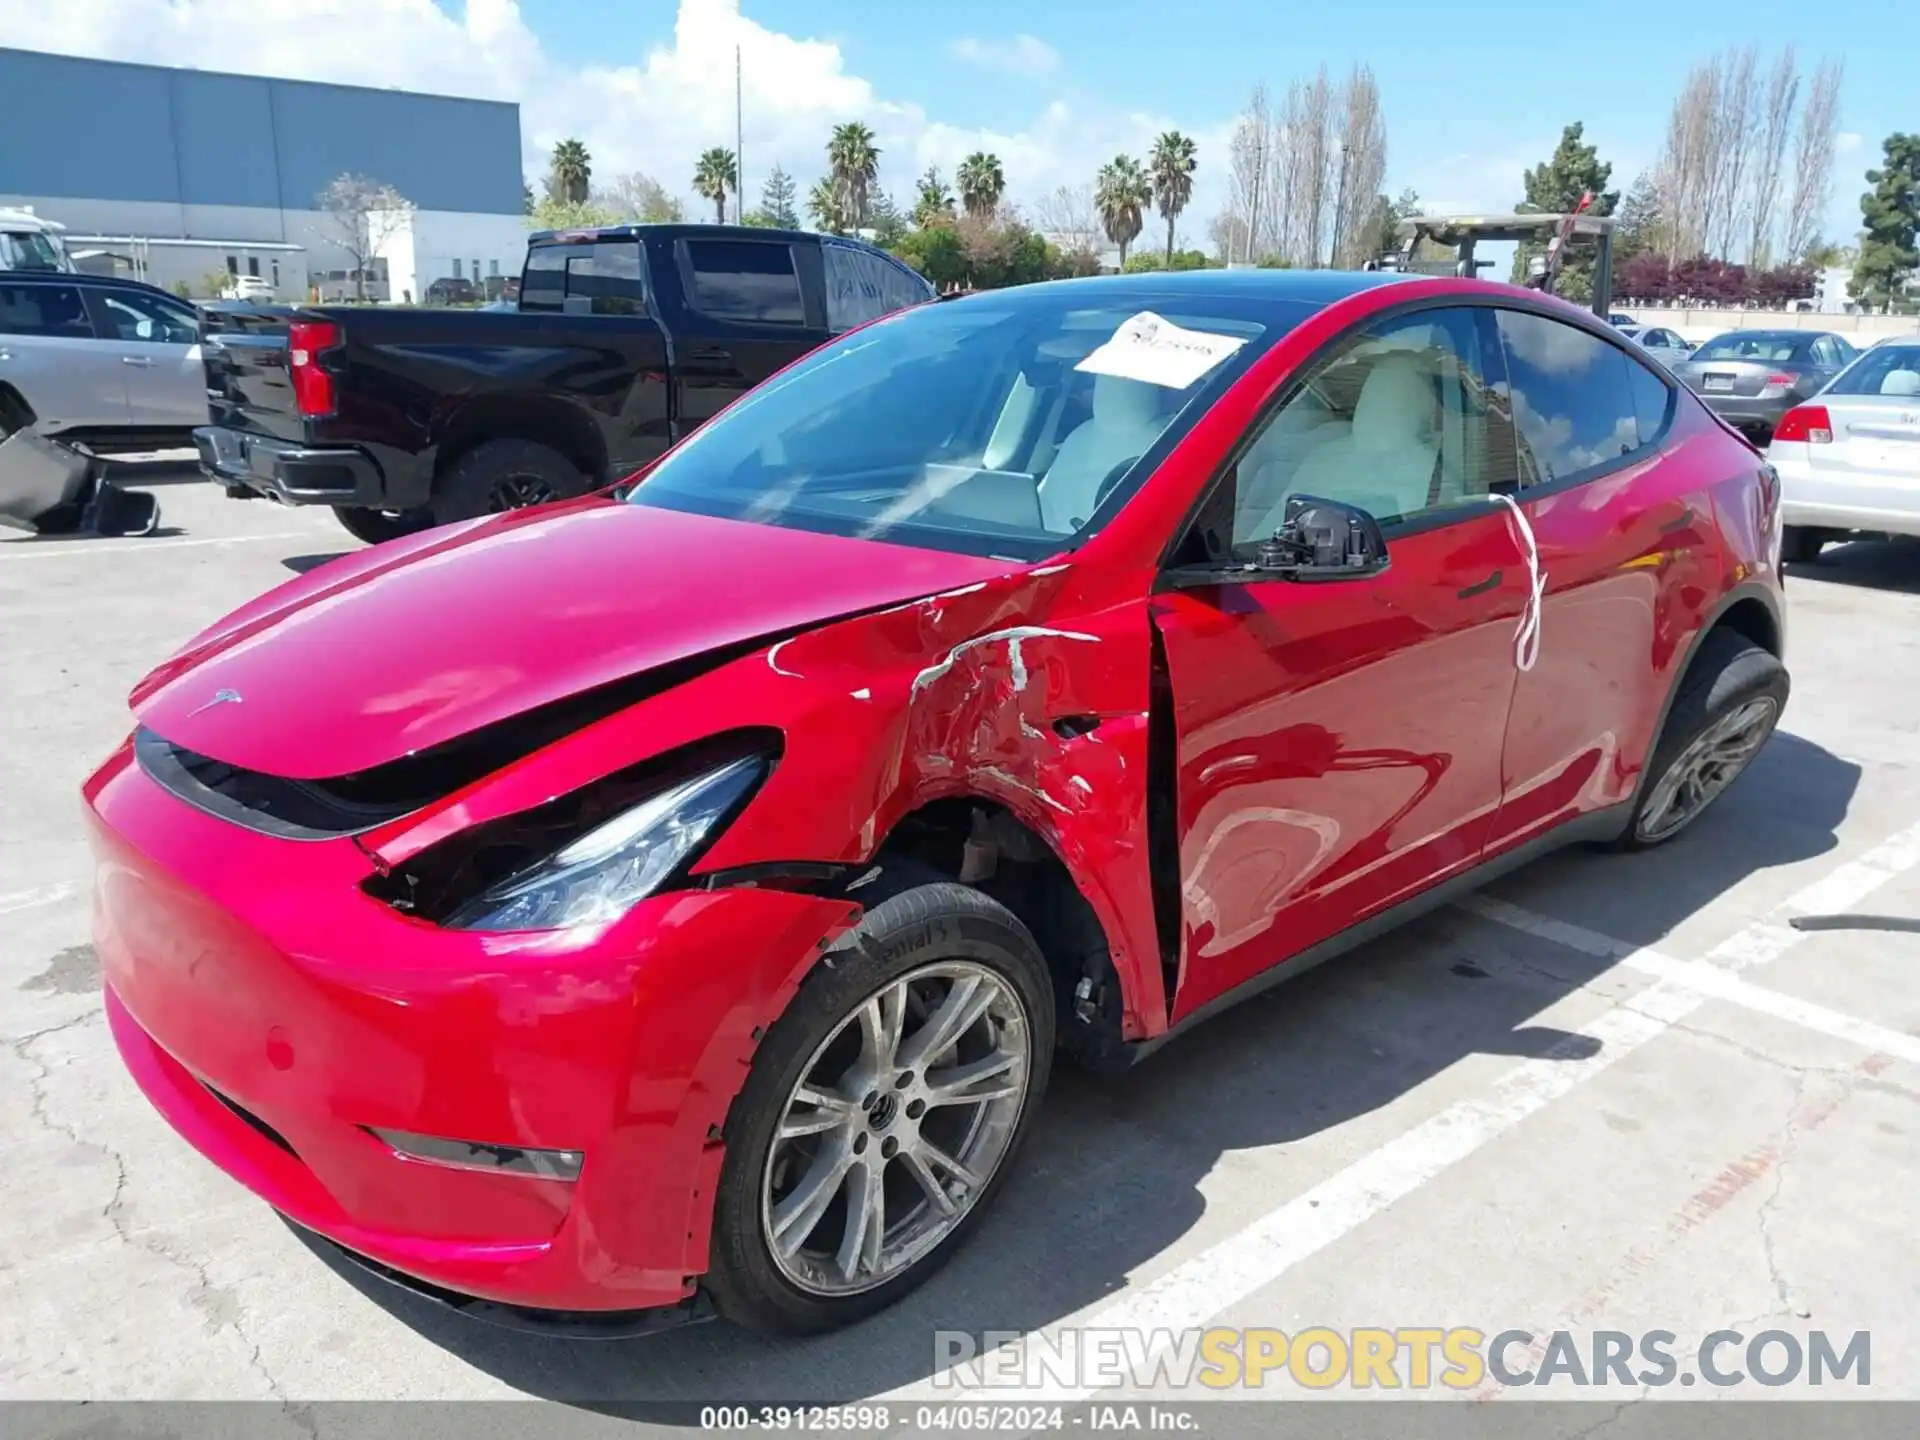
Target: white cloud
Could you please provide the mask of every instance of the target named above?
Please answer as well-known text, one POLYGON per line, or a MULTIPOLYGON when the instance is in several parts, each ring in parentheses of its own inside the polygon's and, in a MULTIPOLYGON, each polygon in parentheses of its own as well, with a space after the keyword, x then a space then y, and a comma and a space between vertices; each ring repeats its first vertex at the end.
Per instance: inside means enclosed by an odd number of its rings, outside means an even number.
POLYGON ((987 69, 1032 77, 1048 75, 1060 69, 1061 57, 1054 48, 1031 34, 1019 33, 1005 40, 987 40, 971 37, 960 38, 949 45, 949 52, 955 59, 987 69))
POLYGON ((1850 154, 1860 149, 1864 143, 1864 138, 1861 134, 1854 132, 1843 132, 1837 135, 1835 142, 1835 154, 1840 155, 1850 154))

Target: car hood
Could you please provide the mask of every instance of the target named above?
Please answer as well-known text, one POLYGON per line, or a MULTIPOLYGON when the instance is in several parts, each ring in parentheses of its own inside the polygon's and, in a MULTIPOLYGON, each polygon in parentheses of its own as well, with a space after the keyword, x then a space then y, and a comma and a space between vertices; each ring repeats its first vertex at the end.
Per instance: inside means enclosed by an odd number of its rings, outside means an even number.
POLYGON ((295 779, 331 778, 367 770, 580 692, 704 654, 1005 574, 1011 563, 690 514, 596 498, 435 531, 342 558, 271 592, 209 629, 137 686, 131 699, 139 722, 174 744, 242 768, 295 779))

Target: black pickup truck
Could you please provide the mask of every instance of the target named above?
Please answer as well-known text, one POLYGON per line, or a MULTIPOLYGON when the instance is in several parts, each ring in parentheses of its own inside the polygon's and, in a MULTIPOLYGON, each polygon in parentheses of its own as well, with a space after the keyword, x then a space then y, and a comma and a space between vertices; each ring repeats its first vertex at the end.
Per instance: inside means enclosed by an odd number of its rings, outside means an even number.
POLYGON ((783 365, 857 324, 934 296, 925 279, 883 252, 853 240, 749 227, 652 225, 531 234, 516 312, 401 307, 223 305, 208 311, 203 349, 213 424, 193 432, 204 471, 231 494, 332 507, 350 533, 373 542, 438 524, 585 492, 626 476, 783 365))

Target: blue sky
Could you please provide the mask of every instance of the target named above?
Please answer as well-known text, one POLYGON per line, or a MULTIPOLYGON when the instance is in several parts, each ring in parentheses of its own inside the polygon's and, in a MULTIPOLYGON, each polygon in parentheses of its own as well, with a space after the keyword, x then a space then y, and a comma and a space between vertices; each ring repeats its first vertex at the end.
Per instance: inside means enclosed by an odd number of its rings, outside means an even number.
POLYGON ((746 165, 750 198, 775 159, 806 184, 819 172, 826 133, 840 119, 869 122, 883 144, 882 185, 903 198, 926 163, 947 169, 975 147, 1000 154, 1012 197, 1028 203, 1063 183, 1083 183, 1119 149, 1142 153, 1157 130, 1176 125, 1201 141, 1195 201, 1183 231, 1197 242, 1224 198, 1225 140, 1250 87, 1262 79, 1276 92, 1324 62, 1336 75, 1362 60, 1380 82, 1389 135, 1389 188, 1413 187, 1435 205, 1486 209, 1515 202, 1522 168, 1546 157, 1565 123, 1581 119, 1623 188, 1656 157, 1671 100, 1689 66, 1749 37, 1761 44, 1763 64, 1793 41, 1806 67, 1828 54, 1847 66, 1829 233, 1848 240, 1858 225, 1858 197, 1882 138, 1896 127, 1920 131, 1920 5, 1908 0, 1747 1, 1736 5, 1619 0, 1605 6, 1462 3, 1451 7, 1218 0, 1174 20, 1174 6, 1132 0, 976 0, 964 5, 879 4, 879 0, 336 0, 66 0, 0 7, 0 43, 119 58, 513 99, 521 103, 525 169, 538 175, 555 140, 573 134, 586 140, 600 176, 643 169, 689 199, 693 157, 709 145, 733 143, 733 46, 747 54, 746 165))

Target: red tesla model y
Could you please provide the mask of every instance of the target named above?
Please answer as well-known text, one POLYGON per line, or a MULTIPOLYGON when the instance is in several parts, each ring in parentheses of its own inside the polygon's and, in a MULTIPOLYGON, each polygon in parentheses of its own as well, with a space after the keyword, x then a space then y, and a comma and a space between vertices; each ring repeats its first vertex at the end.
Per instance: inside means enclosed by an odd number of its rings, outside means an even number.
POLYGON ((219 621, 136 687, 133 733, 84 786, 98 871, 93 905, 113 1034, 136 1082, 189 1141, 282 1213, 400 1284, 516 1322, 650 1327, 714 1310, 765 1332, 819 1331, 886 1306, 950 1257, 1010 1171, 1059 1052, 1093 1068, 1125 1066, 1205 1014, 1559 845, 1658 845, 1690 827, 1768 740, 1786 699, 1776 478, 1757 454, 1606 325, 1553 298, 1493 284, 1375 274, 1215 272, 1066 281, 931 303, 845 335, 756 389, 617 492, 427 532, 333 561, 219 621))

